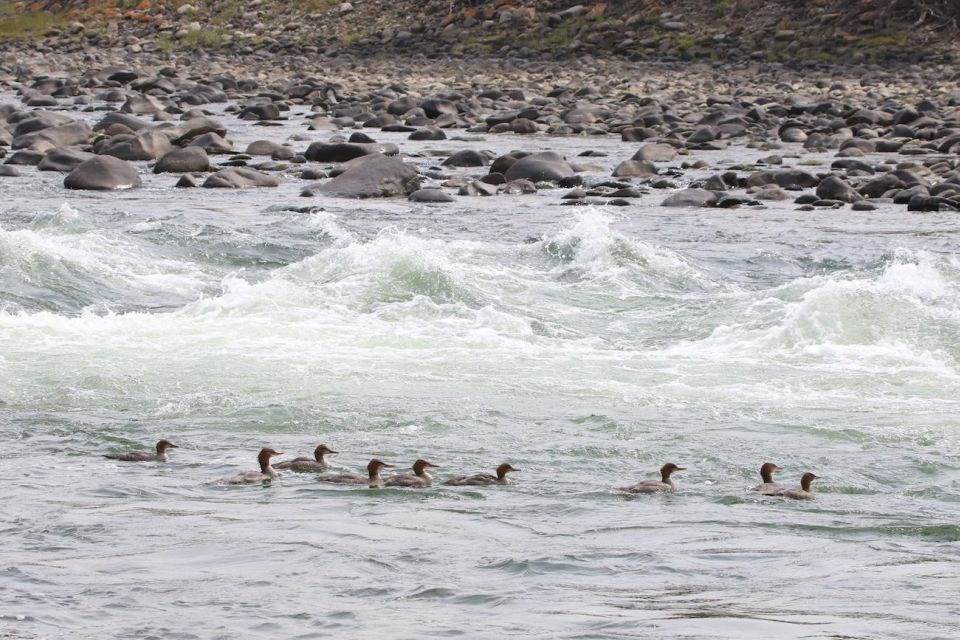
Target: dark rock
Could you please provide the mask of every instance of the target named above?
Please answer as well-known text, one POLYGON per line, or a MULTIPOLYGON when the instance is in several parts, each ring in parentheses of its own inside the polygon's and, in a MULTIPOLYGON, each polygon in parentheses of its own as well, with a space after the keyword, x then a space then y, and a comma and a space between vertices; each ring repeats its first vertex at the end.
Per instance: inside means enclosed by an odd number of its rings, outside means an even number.
POLYGON ((206 188, 231 188, 274 187, 279 186, 279 180, 275 177, 250 168, 242 167, 231 167, 216 172, 207 177, 202 186, 206 188))
POLYGON ((657 174, 657 170, 652 162, 640 160, 626 160, 618 165, 613 171, 612 175, 615 177, 648 177, 657 174))
POLYGON ((419 176, 415 169, 399 159, 378 154, 358 157, 344 164, 342 173, 327 182, 309 186, 304 189, 303 195, 312 195, 316 193, 339 197, 358 198, 390 197, 410 194, 419 189, 419 176))
POLYGON ((308 161, 321 162, 346 162, 361 157, 371 155, 384 155, 389 156, 396 155, 400 150, 393 144, 326 143, 320 142, 314 142, 309 146, 304 155, 308 161))
POLYGON ((153 167, 153 173, 176 173, 205 172, 209 170, 209 159, 205 150, 200 147, 187 147, 174 149, 163 155, 153 167))
POLYGON ((668 197, 662 202, 662 206, 669 207, 712 207, 716 205, 718 201, 717 194, 709 190, 693 188, 689 188, 672 195, 668 197))
POLYGON ((648 144, 643 146, 632 156, 631 160, 639 161, 658 162, 670 162, 674 160, 678 157, 678 152, 674 147, 664 144, 648 144))
POLYGON ((171 150, 171 144, 168 138, 157 130, 145 129, 134 134, 114 136, 96 148, 100 154, 113 156, 127 161, 146 161, 155 159, 171 150))
POLYGON ((199 187, 199 181, 192 175, 188 173, 181 176, 181 177, 175 185, 176 188, 194 188, 199 187))
POLYGON ((414 141, 429 141, 444 140, 447 138, 446 134, 443 130, 433 126, 428 126, 416 130, 409 135, 408 139, 414 141))
POLYGON ((64 179, 64 187, 71 189, 94 190, 109 190, 124 189, 141 186, 141 180, 135 167, 124 160, 110 156, 96 156, 83 162, 70 172, 64 179))
POLYGON ((227 154, 233 152, 232 143, 215 132, 207 132, 195 137, 189 142, 188 146, 202 148, 209 154, 227 154))
POLYGON ((58 171, 64 173, 68 173, 85 161, 93 157, 94 154, 69 148, 65 149, 60 148, 56 148, 48 151, 37 165, 38 170, 43 171, 58 171))
POLYGON ((463 167, 479 167, 484 166, 489 162, 489 158, 482 153, 474 150, 462 150, 455 153, 442 162, 442 166, 463 167))
POLYGON ((556 153, 547 151, 525 156, 516 161, 503 173, 508 181, 519 179, 527 179, 535 182, 542 181, 556 181, 562 178, 573 176, 575 173, 563 157, 556 153))
POLYGON ((817 196, 824 200, 834 200, 849 203, 856 202, 864 198, 852 187, 836 175, 830 175, 823 179, 817 187, 816 192, 817 196))

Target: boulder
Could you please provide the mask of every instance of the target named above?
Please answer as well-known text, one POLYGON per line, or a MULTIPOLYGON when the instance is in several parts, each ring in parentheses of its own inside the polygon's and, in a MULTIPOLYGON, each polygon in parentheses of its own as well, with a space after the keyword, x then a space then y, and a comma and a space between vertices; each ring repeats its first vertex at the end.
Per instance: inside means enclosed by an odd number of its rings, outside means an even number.
POLYGON ((207 177, 202 186, 206 188, 230 188, 275 187, 279 186, 279 180, 275 177, 250 168, 242 167, 229 167, 216 172, 207 177))
POLYGON ((329 181, 308 186, 303 191, 303 195, 312 195, 316 193, 339 197, 358 198, 391 197, 411 194, 419 189, 419 176, 416 170, 399 159, 378 154, 359 157, 345 163, 341 173, 329 181))
POLYGON ((438 188, 424 188, 413 192, 409 195, 408 199, 413 202, 430 203, 446 203, 455 201, 452 196, 438 188))
POLYGON ((70 172, 85 161, 96 156, 94 154, 70 148, 54 148, 47 152, 37 166, 38 170, 43 171, 58 171, 64 173, 70 172))
POLYGON ((856 190, 836 175, 830 175, 823 179, 816 188, 816 195, 823 200, 832 200, 852 203, 863 199, 863 196, 859 194, 856 190))
POLYGON ((447 139, 446 133, 441 129, 434 126, 427 126, 414 131, 409 135, 408 139, 414 141, 434 141, 447 139))
POLYGON ((81 163, 64 178, 64 186, 70 189, 93 190, 116 190, 141 186, 141 180, 135 167, 124 160, 110 156, 96 156, 81 163))
POLYGON ((14 132, 11 148, 16 149, 29 148, 43 150, 55 147, 65 147, 87 143, 92 135, 92 131, 86 123, 80 122, 72 122, 58 126, 49 127, 18 135, 19 126, 14 132))
POLYGON ((675 160, 678 156, 677 150, 673 147, 666 144, 648 144, 643 146, 632 156, 631 160, 637 161, 658 162, 669 162, 675 160))
POLYGON ((689 188, 683 190, 668 197, 662 202, 662 206, 669 207, 712 207, 716 205, 718 201, 718 197, 716 193, 705 189, 689 188))
POLYGON ((657 170, 651 161, 637 160, 627 160, 620 163, 614 170, 612 174, 615 177, 647 177, 657 174, 657 170))
POLYGON ((163 155, 171 150, 171 143, 165 135, 155 130, 147 129, 131 135, 119 135, 111 138, 97 148, 100 154, 113 156, 124 160, 135 161, 142 161, 153 160, 163 155))
POLYGON ((557 153, 548 151, 527 155, 514 162, 504 173, 506 180, 510 181, 520 179, 525 179, 533 182, 544 181, 555 181, 575 175, 573 168, 557 153))
POLYGON ((455 167, 478 167, 485 166, 490 160, 488 156, 480 152, 473 150, 463 150, 454 153, 441 163, 442 166, 455 167))
POLYGON ((153 167, 153 173, 176 173, 205 172, 209 170, 210 166, 208 155, 202 147, 186 147, 184 148, 176 148, 163 155, 153 167))
POLYGON ((305 153, 306 160, 316 162, 347 162, 356 158, 371 155, 381 155, 390 156, 395 155, 400 151, 395 144, 343 143, 333 143, 313 142, 307 149, 305 153))

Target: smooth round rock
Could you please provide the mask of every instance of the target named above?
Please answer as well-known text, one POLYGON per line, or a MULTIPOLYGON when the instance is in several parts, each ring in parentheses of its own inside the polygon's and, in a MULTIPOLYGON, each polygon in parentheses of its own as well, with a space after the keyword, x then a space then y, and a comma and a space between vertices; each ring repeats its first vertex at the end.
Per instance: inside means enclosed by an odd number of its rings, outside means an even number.
POLYGON ((136 167, 125 161, 111 156, 97 156, 83 162, 70 172, 64 179, 64 186, 69 189, 92 190, 117 190, 138 187, 142 184, 136 167))

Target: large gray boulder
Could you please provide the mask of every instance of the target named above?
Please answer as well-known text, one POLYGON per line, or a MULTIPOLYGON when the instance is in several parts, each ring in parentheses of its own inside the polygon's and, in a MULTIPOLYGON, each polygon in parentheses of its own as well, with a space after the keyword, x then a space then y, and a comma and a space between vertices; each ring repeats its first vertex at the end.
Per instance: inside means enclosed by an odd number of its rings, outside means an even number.
POLYGON ((87 143, 92 135, 92 130, 85 122, 71 122, 57 126, 48 127, 19 135, 15 135, 11 145, 11 149, 33 148, 31 149, 45 150, 56 147, 65 147, 87 143))
POLYGON ((338 197, 359 198, 389 197, 410 195, 419 188, 419 176, 416 170, 399 159, 377 154, 359 157, 344 164, 344 171, 328 182, 309 185, 303 191, 303 195, 313 195, 317 193, 338 197))
POLYGON ((43 171, 58 171, 64 173, 68 173, 85 161, 96 156, 94 154, 70 148, 54 148, 47 152, 37 166, 38 170, 43 171))
POLYGON ((388 156, 396 155, 399 151, 398 147, 394 144, 366 143, 333 143, 313 142, 304 153, 306 160, 316 162, 346 162, 356 158, 369 155, 380 154, 388 156))
POLYGON ((718 195, 712 191, 704 189, 689 188, 683 190, 668 197, 662 202, 662 206, 669 207, 712 207, 716 205, 718 201, 718 195))
POLYGON ((824 178, 817 187, 816 192, 817 197, 827 200, 835 200, 850 203, 856 202, 863 199, 863 196, 852 187, 836 175, 831 175, 824 178))
POLYGON ((116 190, 141 186, 141 180, 135 167, 123 160, 110 156, 97 156, 83 162, 67 175, 64 180, 64 187, 71 189, 94 190, 116 190))
POLYGON ((648 144, 643 146, 632 156, 631 160, 653 162, 669 162, 675 160, 678 156, 678 150, 668 144, 648 144))
POLYGON ((170 151, 172 146, 167 136, 155 130, 145 129, 131 135, 116 135, 97 148, 100 154, 112 156, 131 161, 142 161, 153 160, 170 151))
POLYGON ((200 147, 187 147, 174 149, 163 155, 154 166, 153 173, 174 173, 207 172, 210 167, 209 158, 205 150, 200 147))
POLYGON ((264 187, 279 187, 279 180, 275 177, 250 168, 242 167, 232 167, 218 171, 207 178, 201 187, 210 188, 241 188, 264 187))
POLYGON ((511 165, 504 174, 507 181, 525 179, 533 182, 544 181, 555 181, 575 175, 573 168, 557 153, 548 151, 528 155, 521 158, 511 165))

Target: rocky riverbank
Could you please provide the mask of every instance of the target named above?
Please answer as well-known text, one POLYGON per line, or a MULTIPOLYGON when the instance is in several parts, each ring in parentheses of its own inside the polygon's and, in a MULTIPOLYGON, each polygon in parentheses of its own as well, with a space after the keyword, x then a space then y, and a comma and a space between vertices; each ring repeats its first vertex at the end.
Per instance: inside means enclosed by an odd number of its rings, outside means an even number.
POLYGON ((301 180, 303 196, 374 197, 410 196, 413 200, 448 202, 458 197, 552 193, 564 201, 627 205, 656 190, 663 190, 662 205, 732 207, 793 198, 799 207, 872 207, 892 202, 912 210, 960 210, 960 89, 957 74, 936 65, 897 70, 870 68, 825 69, 803 76, 777 65, 709 66, 638 65, 622 59, 595 60, 589 69, 571 70, 561 63, 521 61, 497 68, 487 59, 451 65, 423 59, 382 62, 340 58, 306 64, 297 71, 253 63, 244 67, 228 54, 198 62, 172 54, 141 54, 136 65, 122 63, 122 52, 106 50, 80 59, 25 55, 0 69, 0 83, 21 101, 3 105, 0 144, 5 180, 34 170, 63 172, 67 189, 136 188, 143 172, 180 174, 168 186, 271 187, 301 180), (263 137, 239 148, 230 140, 234 122, 253 122, 262 127, 263 137), (585 140, 578 157, 564 157, 550 149, 549 139, 562 136, 585 140), (514 135, 518 149, 503 156, 488 150, 487 139, 501 134, 514 135), (589 139, 613 137, 623 142, 616 156, 593 151, 589 139), (422 142, 456 140, 457 150, 424 151, 422 142), (753 162, 730 164, 723 152, 756 152, 753 162), (274 138, 269 132, 292 121, 300 123, 298 132, 274 138), (384 145, 384 136, 402 140, 384 145))

